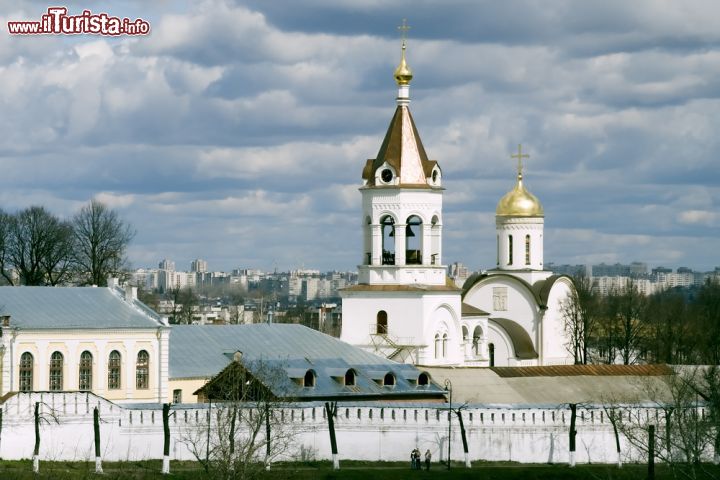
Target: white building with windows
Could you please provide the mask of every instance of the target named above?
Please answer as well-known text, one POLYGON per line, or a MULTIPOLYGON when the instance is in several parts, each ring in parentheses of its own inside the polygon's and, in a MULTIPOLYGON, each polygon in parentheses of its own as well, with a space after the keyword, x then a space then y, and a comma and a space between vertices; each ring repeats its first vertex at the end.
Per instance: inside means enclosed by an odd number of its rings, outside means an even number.
POLYGON ((108 288, 86 287, 0 287, 0 398, 9 392, 50 391, 89 391, 115 402, 162 402, 168 397, 168 343, 170 329, 165 321, 137 299, 135 287, 117 288, 115 279, 108 288))
POLYGON ((562 303, 574 287, 569 277, 554 275, 543 267, 544 210, 538 199, 527 190, 523 183, 522 158, 527 156, 518 151, 517 185, 499 201, 496 209, 497 255, 495 268, 471 276, 459 290, 447 277, 442 255, 442 202, 444 189, 440 164, 428 158, 409 109, 409 86, 413 75, 406 62, 404 42, 401 61, 395 72, 398 91, 396 110, 376 158, 367 160, 361 177, 363 252, 359 273, 359 284, 342 290, 343 306, 342 340, 401 361, 424 365, 478 366, 546 365, 570 362, 562 321, 562 303))

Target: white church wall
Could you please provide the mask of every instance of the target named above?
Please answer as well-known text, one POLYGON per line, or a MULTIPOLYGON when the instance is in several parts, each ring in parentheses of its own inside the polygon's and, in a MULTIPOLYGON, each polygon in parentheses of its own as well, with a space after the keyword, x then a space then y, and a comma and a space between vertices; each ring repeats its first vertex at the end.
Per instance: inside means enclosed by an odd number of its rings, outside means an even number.
POLYGON ((567 345, 568 341, 564 329, 564 324, 562 308, 563 302, 565 302, 572 288, 570 280, 562 278, 554 283, 547 300, 547 308, 544 314, 543 321, 543 335, 544 339, 543 350, 543 365, 562 364, 573 364, 573 358, 568 350, 567 345))
POLYGON ((537 330, 537 312, 535 299, 527 288, 518 281, 506 276, 491 276, 474 286, 465 296, 463 302, 490 313, 490 318, 504 318, 512 320, 524 328, 530 336, 536 348, 537 330))
POLYGON ((387 295, 388 292, 363 292, 361 297, 359 293, 343 294, 343 314, 341 336, 341 340, 356 346, 366 346, 371 344, 370 334, 376 334, 377 315, 382 309, 387 313, 389 337, 395 339, 399 342, 410 344, 419 344, 423 342, 423 332, 422 328, 424 316, 423 303, 417 294, 404 295, 396 294, 392 296, 387 295))
POLYGON ((387 336, 394 343, 400 345, 412 345, 418 348, 416 363, 426 365, 449 364, 458 364, 462 362, 460 323, 460 292, 384 292, 349 292, 344 294, 341 340, 354 345, 364 347, 372 347, 373 343, 371 335, 377 333, 377 313, 383 309, 387 314, 387 336), (435 353, 435 333, 447 334, 446 354, 436 358, 435 353))
POLYGON ((505 332, 503 328, 495 324, 490 320, 488 323, 488 333, 487 338, 488 350, 490 350, 489 345, 493 345, 493 354, 492 366, 496 366, 500 367, 505 366, 513 366, 517 365, 517 361, 515 357, 515 353, 510 339, 505 332))
MULTIPOLYGON (((31 458, 34 444, 33 410, 35 402, 41 402, 43 416, 47 418, 52 410, 59 422, 42 423, 40 454, 42 460, 88 461, 94 458, 92 409, 99 406, 102 457, 109 461, 131 461, 162 458, 163 441, 162 405, 139 409, 127 409, 90 394, 72 393, 31 393, 15 395, 2 404, 4 421, 0 457, 10 460, 31 458)), ((412 448, 430 449, 434 462, 447 457, 448 415, 445 405, 339 403, 335 424, 340 460, 406 461, 412 448)), ((471 460, 510 461, 525 463, 564 463, 569 461, 568 447, 569 411, 566 405, 515 408, 505 405, 490 406, 469 406, 463 413, 471 460)), ((323 406, 319 403, 282 407, 287 428, 296 432, 293 446, 284 459, 299 459, 301 454, 318 459, 330 459, 329 434, 323 406)), ((577 461, 581 463, 615 463, 616 457, 613 430, 601 406, 588 405, 577 409, 577 461)), ((170 423, 172 460, 195 460, 184 441, 190 432, 207 429, 208 404, 194 406, 182 405, 172 408, 170 423)), ((464 459, 457 416, 452 415, 451 457, 455 460, 464 459)), ((658 435, 662 435, 662 411, 639 406, 629 409, 659 428, 658 435)), ((625 462, 641 460, 643 455, 621 438, 622 457, 625 462)), ((704 407, 699 407, 699 415, 705 415, 704 407)), ((704 452, 710 460, 712 451, 704 452)))

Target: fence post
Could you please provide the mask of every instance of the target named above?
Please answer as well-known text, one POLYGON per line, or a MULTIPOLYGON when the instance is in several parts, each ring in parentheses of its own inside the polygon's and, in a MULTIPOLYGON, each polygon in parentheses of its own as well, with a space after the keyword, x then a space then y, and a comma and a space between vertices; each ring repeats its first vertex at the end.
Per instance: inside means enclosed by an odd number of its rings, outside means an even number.
POLYGON ((655 425, 649 425, 648 432, 648 480, 655 480, 655 467, 654 463, 655 453, 655 425))

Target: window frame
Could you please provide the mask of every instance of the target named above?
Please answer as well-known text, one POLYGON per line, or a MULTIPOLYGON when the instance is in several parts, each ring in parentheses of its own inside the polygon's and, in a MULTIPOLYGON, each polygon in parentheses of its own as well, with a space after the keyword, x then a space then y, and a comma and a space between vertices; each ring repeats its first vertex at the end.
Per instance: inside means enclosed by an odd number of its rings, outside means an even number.
POLYGON ((34 357, 32 353, 28 351, 21 353, 19 364, 18 389, 21 392, 29 392, 33 391, 34 369, 34 357))
POLYGON ((92 390, 93 374, 93 354, 88 350, 84 350, 80 356, 78 374, 78 389, 82 391, 88 391, 92 390))
POLYGON ((145 390, 149 389, 150 357, 148 351, 144 349, 139 351, 136 357, 136 390, 145 390))
POLYGON ((64 357, 61 351, 56 350, 50 355, 48 382, 48 391, 63 391, 64 376, 63 374, 64 366, 64 357))
POLYGON ((122 388, 122 354, 117 350, 112 350, 108 356, 108 381, 107 386, 108 390, 118 390, 122 388), (116 354, 116 358, 114 358, 114 354, 116 354))

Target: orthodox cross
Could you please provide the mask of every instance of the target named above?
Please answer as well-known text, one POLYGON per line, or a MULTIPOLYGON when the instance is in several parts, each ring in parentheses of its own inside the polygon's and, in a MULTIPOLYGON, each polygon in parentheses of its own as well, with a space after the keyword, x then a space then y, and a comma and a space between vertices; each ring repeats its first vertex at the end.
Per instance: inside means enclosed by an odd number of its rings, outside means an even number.
POLYGON ((402 25, 397 27, 399 31, 400 29, 401 35, 401 37, 403 46, 405 45, 407 36, 407 32, 411 27, 406 24, 406 19, 403 19, 402 24, 402 25))
POLYGON ((522 160, 524 158, 529 158, 529 154, 523 154, 522 151, 522 147, 520 143, 518 146, 518 152, 517 154, 513 154, 512 153, 511 158, 517 158, 518 160, 518 176, 521 177, 522 175, 522 167, 523 169, 522 160))

